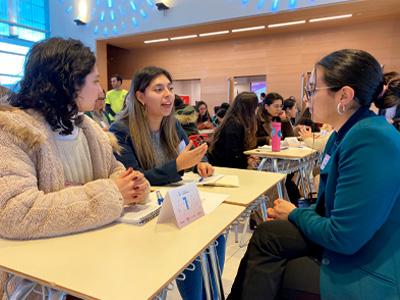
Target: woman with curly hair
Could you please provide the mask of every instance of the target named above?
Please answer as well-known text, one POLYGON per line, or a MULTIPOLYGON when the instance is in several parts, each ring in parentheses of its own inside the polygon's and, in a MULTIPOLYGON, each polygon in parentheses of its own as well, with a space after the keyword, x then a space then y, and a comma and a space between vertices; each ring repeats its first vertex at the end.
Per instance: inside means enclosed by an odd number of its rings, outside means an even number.
POLYGON ((21 80, 19 92, 11 96, 10 101, 11 106, 1 106, 0 111, 0 171, 0 185, 2 192, 0 196, 0 236, 4 238, 17 239, 27 239, 54 236, 81 231, 101 226, 113 221, 121 215, 123 205, 142 201, 146 198, 148 191, 148 183, 141 173, 126 169, 113 157, 113 151, 109 138, 84 112, 93 110, 96 101, 101 91, 94 54, 79 41, 70 39, 52 38, 34 45, 28 55, 24 73, 25 77, 21 80))
POLYGON ((25 76, 20 83, 20 91, 10 97, 10 106, 0 105, 0 207, 0 237, 10 239, 31 239, 56 236, 89 230, 112 222, 120 217, 124 205, 140 202, 148 198, 149 184, 142 174, 131 169, 127 170, 114 158, 110 139, 84 112, 93 110, 96 100, 101 92, 95 58, 94 54, 79 41, 70 39, 52 38, 35 44, 28 54, 24 72, 25 76))

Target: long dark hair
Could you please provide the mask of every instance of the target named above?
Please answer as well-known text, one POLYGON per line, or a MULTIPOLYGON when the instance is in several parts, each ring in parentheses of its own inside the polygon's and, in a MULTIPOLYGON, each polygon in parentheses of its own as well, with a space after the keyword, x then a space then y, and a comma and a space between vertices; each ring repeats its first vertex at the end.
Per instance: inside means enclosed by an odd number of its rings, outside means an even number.
POLYGON ((373 56, 367 52, 362 50, 348 49, 344 49, 328 54, 315 65, 323 68, 323 78, 327 85, 333 87, 328 90, 336 92, 344 86, 349 86, 354 90, 355 94, 354 99, 362 106, 370 106, 373 102, 379 108, 387 108, 394 105, 388 96, 388 92, 383 94, 385 82, 381 66, 373 56))
POLYGON ((211 117, 208 110, 208 105, 203 101, 197 101, 196 104, 195 108, 198 113, 198 118, 197 122, 200 123, 208 121, 211 121, 211 117), (206 114, 203 116, 200 115, 199 110, 199 109, 201 105, 205 105, 207 109, 206 114))
MULTIPOLYGON (((147 170, 155 167, 155 154, 151 140, 151 132, 148 121, 146 109, 142 103, 140 103, 136 97, 136 92, 140 91, 140 92, 144 93, 146 89, 155 78, 162 75, 166 76, 170 82, 172 82, 172 78, 169 72, 159 67, 149 66, 139 71, 134 75, 129 92, 126 99, 126 107, 121 113, 119 120, 125 122, 129 127, 130 132, 135 149, 136 154, 143 169, 147 170)), ((163 118, 161 123, 160 132, 160 138, 163 145, 167 149, 167 154, 170 159, 174 159, 178 154, 178 150, 179 140, 176 128, 176 120, 173 112, 170 115, 163 118)))
POLYGON ((20 88, 19 92, 11 96, 10 101, 11 105, 25 109, 33 109, 42 113, 53 130, 61 129, 60 133, 67 135, 72 133, 74 125, 78 119, 76 118, 78 111, 78 107, 76 101, 78 91, 84 85, 86 76, 93 70, 96 60, 92 51, 78 40, 57 38, 51 38, 35 44, 28 53, 24 71, 24 76, 20 83, 20 88))
POLYGON ((281 100, 283 103, 283 98, 279 93, 273 92, 269 92, 264 98, 262 102, 262 104, 259 108, 257 115, 259 119, 262 123, 269 122, 271 121, 272 117, 265 108, 265 105, 271 105, 274 101, 281 100))
POLYGON ((257 125, 255 115, 255 111, 257 107, 258 103, 258 98, 256 94, 252 92, 243 92, 238 94, 229 108, 224 118, 220 127, 216 129, 214 134, 213 141, 210 147, 210 152, 212 152, 216 143, 217 143, 220 138, 221 133, 224 129, 228 121, 229 122, 236 122, 241 125, 245 128, 245 133, 244 148, 248 150, 255 147, 257 143, 256 135, 257 125))

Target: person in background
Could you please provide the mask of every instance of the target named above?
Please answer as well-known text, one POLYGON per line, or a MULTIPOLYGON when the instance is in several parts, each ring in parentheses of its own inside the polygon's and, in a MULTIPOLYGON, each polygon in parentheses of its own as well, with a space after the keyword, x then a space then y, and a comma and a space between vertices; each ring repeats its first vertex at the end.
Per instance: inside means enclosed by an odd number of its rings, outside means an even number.
POLYGON ((218 127, 221 125, 224 118, 227 112, 228 111, 224 108, 220 108, 217 113, 216 116, 215 126, 218 127))
POLYGON ((8 98, 9 98, 11 94, 11 90, 5 87, 0 85, 0 104, 4 104, 8 103, 8 98))
MULTIPOLYGON (((28 52, 19 91, 10 98, 10 105, 0 105, 0 238, 24 240, 51 237, 85 231, 103 226, 117 220, 122 214, 124 205, 138 203, 146 200, 149 192, 149 184, 142 174, 131 169, 127 170, 114 158, 112 147, 107 135, 88 117, 82 113, 92 110, 101 90, 95 56, 93 52, 79 41, 71 39, 51 38, 34 45, 28 52)), ((10 286, 19 286, 18 281, 10 286)))
POLYGON ((286 118, 290 123, 291 127, 294 129, 298 112, 297 104, 295 99, 293 96, 283 101, 283 111, 285 112, 286 118))
POLYGON ((400 231, 399 227, 400 211, 400 156, 400 134, 383 118, 369 110, 372 101, 379 108, 386 108, 391 105, 380 65, 369 53, 361 50, 346 49, 333 52, 316 63, 308 84, 307 90, 313 119, 317 122, 327 122, 335 128, 324 151, 319 190, 317 203, 309 208, 297 208, 287 201, 279 199, 274 202, 274 207, 267 210, 270 220, 257 227, 241 263, 228 300, 245 299, 265 299, 266 294, 271 299, 372 299, 399 299, 400 275, 397 271, 397 264, 400 260, 400 231))
POLYGON ((203 101, 198 101, 196 104, 196 110, 198 113, 197 127, 199 130, 208 129, 212 129, 213 127, 211 117, 208 111, 208 107, 207 104, 203 101))
POLYGON ((125 103, 125 99, 128 92, 124 89, 121 88, 123 80, 121 76, 116 74, 111 77, 110 82, 113 89, 107 92, 105 101, 106 105, 106 111, 109 116, 110 121, 114 121, 115 117, 115 115, 121 111, 124 107, 125 103))
POLYGON ((380 109, 379 112, 380 115, 384 115, 388 122, 392 124, 399 131, 400 119, 400 105, 395 103, 399 103, 398 99, 400 99, 400 74, 396 72, 389 72, 384 74, 385 82, 385 87, 387 90, 387 97, 389 98, 391 105, 386 109, 380 109))
MULTIPOLYGON (((273 92, 267 94, 261 106, 258 110, 257 115, 257 134, 256 132, 258 146, 266 145, 270 145, 271 134, 272 128, 272 120, 275 119, 281 121, 282 140, 283 138, 295 136, 290 122, 286 118, 285 112, 282 110, 283 106, 283 98, 280 94, 273 92)), ((300 192, 297 186, 293 181, 294 173, 292 173, 287 175, 285 182, 285 185, 290 199, 293 203, 297 204, 298 200, 301 196, 300 192)))
MULTIPOLYGON (((217 166, 246 169, 249 166, 248 157, 242 152, 255 148, 257 143, 255 135, 257 126, 255 118, 258 102, 256 94, 251 92, 243 92, 238 94, 225 116, 220 126, 215 130, 214 135, 208 154, 209 159, 212 164, 217 166)), ((253 163, 252 158, 250 162, 253 163)))
POLYGON ((257 113, 257 130, 256 134, 257 138, 257 145, 260 146, 265 145, 269 145, 271 136, 272 126, 272 118, 280 118, 282 125, 282 137, 283 139, 288 136, 293 136, 294 134, 290 124, 286 119, 284 113, 282 109, 283 105, 283 98, 279 93, 271 92, 266 95, 261 106, 257 113))
POLYGON ((260 95, 259 103, 262 103, 264 100, 266 96, 266 93, 265 92, 261 92, 260 95))
MULTIPOLYGON (((110 127, 110 131, 115 134, 124 150, 115 156, 126 166, 141 170, 152 185, 164 185, 179 181, 184 170, 195 167, 200 176, 205 177, 211 176, 215 170, 207 161, 202 161, 207 151, 207 143, 192 150, 193 144, 188 139, 179 122, 175 119, 173 111, 175 98, 172 78, 169 72, 157 67, 147 67, 135 73, 127 99, 127 107, 110 127)), ((197 260, 194 263, 196 267, 194 271, 184 271, 186 279, 182 281, 177 281, 179 291, 183 299, 203 299, 204 295, 200 264, 197 260)), ((222 270, 225 256, 225 238, 221 235, 218 240, 217 253, 222 270)))
POLYGON ((187 136, 195 135, 199 134, 196 124, 198 116, 197 112, 196 112, 195 108, 189 105, 185 105, 183 101, 179 96, 175 94, 175 99, 174 103, 175 111, 175 116, 178 121, 179 121, 187 136))
POLYGON ((104 110, 105 96, 105 92, 106 91, 102 90, 97 100, 96 101, 93 111, 84 113, 92 118, 104 131, 108 131, 109 126, 111 122, 108 117, 104 110))
POLYGON ((222 102, 220 108, 222 108, 226 110, 227 112, 229 110, 230 104, 226 102, 222 102))
POLYGON ((298 131, 302 128, 304 127, 308 127, 307 130, 311 130, 311 132, 319 132, 320 130, 319 125, 314 122, 311 117, 311 114, 309 106, 309 101, 307 98, 306 93, 305 91, 303 98, 303 103, 305 104, 305 108, 296 124, 294 131, 295 136, 299 135, 298 131))

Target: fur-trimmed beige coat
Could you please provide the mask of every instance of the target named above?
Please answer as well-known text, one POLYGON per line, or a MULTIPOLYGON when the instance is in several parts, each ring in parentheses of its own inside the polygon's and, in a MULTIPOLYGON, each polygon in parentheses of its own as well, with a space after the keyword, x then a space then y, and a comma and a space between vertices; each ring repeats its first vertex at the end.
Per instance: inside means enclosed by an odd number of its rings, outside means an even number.
POLYGON ((0 106, 0 237, 11 239, 28 239, 55 236, 87 230, 107 224, 115 220, 122 214, 123 202, 122 196, 113 181, 109 179, 114 173, 123 171, 124 167, 114 158, 113 151, 107 136, 91 119, 85 116, 81 126, 87 139, 92 160, 93 170, 95 180, 84 185, 64 188, 63 166, 55 145, 52 130, 41 114, 31 111, 27 112, 7 106, 0 106))
MULTIPOLYGON (((31 110, 28 112, 0 104, 0 238, 15 239, 30 239, 55 236, 78 232, 98 227, 112 222, 119 218, 123 209, 123 199, 116 185, 109 178, 124 170, 124 166, 114 158, 109 138, 94 121, 85 116, 81 126, 87 139, 92 160, 93 170, 95 180, 84 185, 64 188, 63 166, 55 145, 52 130, 42 115, 31 110)), ((2 288, 5 272, 0 272, 0 299, 3 294, 2 288)))

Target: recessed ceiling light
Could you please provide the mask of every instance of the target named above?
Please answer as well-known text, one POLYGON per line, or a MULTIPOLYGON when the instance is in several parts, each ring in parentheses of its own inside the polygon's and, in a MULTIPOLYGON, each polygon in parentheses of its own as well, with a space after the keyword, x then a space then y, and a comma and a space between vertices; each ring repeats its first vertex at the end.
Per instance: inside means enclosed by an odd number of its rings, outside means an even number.
POLYGON ((170 40, 180 40, 187 39, 196 38, 199 36, 195 35, 188 35, 186 36, 179 36, 170 38, 170 40))
POLYGON ((225 30, 223 31, 211 32, 207 33, 203 33, 199 34, 200 37, 204 37, 217 35, 228 34, 229 32, 229 30, 225 30))
POLYGON ((306 22, 306 20, 299 20, 301 21, 297 21, 281 23, 272 24, 268 25, 268 28, 272 28, 288 26, 303 24, 307 23, 306 22))
POLYGON ((256 30, 260 30, 265 29, 265 26, 264 25, 262 26, 249 27, 243 28, 233 29, 232 31, 233 33, 238 32, 251 31, 256 30))
POLYGON ((318 18, 310 19, 309 22, 311 23, 315 22, 326 21, 340 19, 352 17, 352 14, 344 14, 346 15, 341 15, 333 16, 318 18))
POLYGON ((144 41, 145 44, 155 43, 168 41, 170 39, 166 38, 161 38, 163 39, 148 40, 144 41))

